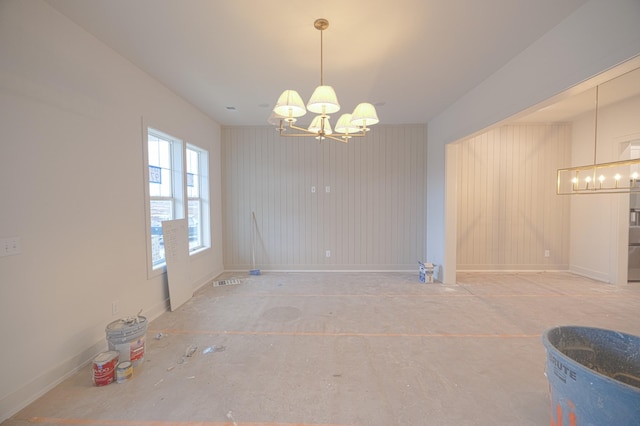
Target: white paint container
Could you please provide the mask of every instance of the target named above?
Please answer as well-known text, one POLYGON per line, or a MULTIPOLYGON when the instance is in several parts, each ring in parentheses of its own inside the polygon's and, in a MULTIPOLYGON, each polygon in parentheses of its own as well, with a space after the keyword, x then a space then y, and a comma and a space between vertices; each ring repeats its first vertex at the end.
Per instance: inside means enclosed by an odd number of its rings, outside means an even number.
POLYGON ((120 353, 119 361, 130 361, 134 367, 143 361, 144 357, 147 325, 147 319, 141 316, 128 318, 120 319, 109 324, 106 328, 106 334, 109 346, 109 350, 114 350, 120 353))

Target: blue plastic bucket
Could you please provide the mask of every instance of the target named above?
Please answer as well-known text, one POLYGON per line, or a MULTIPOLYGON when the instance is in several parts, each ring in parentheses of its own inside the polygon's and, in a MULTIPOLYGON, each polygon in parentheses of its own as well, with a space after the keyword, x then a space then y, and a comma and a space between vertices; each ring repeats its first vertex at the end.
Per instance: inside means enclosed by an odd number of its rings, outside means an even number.
POLYGON ((543 334, 543 343, 547 351, 546 374, 549 382, 551 406, 550 426, 577 426, 640 425, 640 337, 609 330, 576 326, 564 326, 550 329, 543 334))

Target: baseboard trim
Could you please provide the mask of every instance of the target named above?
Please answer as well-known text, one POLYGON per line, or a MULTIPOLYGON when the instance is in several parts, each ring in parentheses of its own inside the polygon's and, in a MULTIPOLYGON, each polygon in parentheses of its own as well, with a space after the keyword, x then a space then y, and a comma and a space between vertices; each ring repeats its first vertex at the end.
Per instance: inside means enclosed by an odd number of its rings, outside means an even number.
MULTIPOLYGON (((400 269, 271 269, 255 268, 261 270, 261 272, 286 273, 296 272, 297 273, 301 272, 306 273, 306 272, 339 273, 395 273, 414 273, 418 274, 418 267, 409 269, 408 268, 400 269)), ((243 273, 248 275, 248 269, 228 269, 223 272, 226 273, 243 273)))
MULTIPOLYGON (((81 370, 87 368, 97 354, 108 349, 106 337, 91 345, 81 352, 52 368, 48 371, 35 378, 15 391, 0 399, 0 423, 14 415, 55 387, 81 370)), ((164 313, 170 311, 170 299, 166 299, 143 311, 144 315, 150 323, 164 313)), ((194 292, 213 281, 222 272, 216 271, 197 281, 194 287, 194 292)))
POLYGON ((0 401, 0 422, 1 422, 14 415, 24 408, 67 379, 88 365, 98 353, 105 351, 108 347, 106 339, 90 346, 80 353, 59 364, 8 395, 0 401))
POLYGON ((542 273, 551 272, 555 273, 562 272, 573 272, 567 268, 562 269, 459 269, 455 272, 460 273, 542 273))
POLYGON ((586 268, 580 267, 574 265, 570 267, 570 271, 575 274, 584 277, 607 283, 611 282, 610 278, 608 274, 586 268))
POLYGON ((569 265, 562 264, 550 265, 541 264, 527 265, 510 264, 504 265, 488 265, 471 264, 467 265, 457 265, 457 272, 560 272, 569 270, 569 265))

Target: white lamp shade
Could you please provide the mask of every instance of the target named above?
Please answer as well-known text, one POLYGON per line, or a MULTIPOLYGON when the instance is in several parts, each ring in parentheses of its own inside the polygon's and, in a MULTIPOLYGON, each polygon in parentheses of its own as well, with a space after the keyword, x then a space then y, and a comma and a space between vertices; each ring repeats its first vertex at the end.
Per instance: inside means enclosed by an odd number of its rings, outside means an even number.
POLYGON ((303 102, 299 94, 294 90, 285 90, 280 96, 273 110, 275 114, 288 118, 300 117, 306 114, 306 110, 303 102))
POLYGON ((368 103, 361 103, 357 105, 352 115, 352 119, 351 124, 359 126, 366 126, 375 124, 379 122, 375 108, 372 104, 368 103))
POLYGON ((312 121, 308 129, 310 132, 317 133, 322 129, 324 129, 324 134, 332 134, 331 126, 329 121, 329 117, 325 116, 316 116, 312 121))
POLYGON ((331 114, 340 110, 340 106, 337 99, 334 89, 330 86, 318 86, 314 91, 307 105, 307 109, 312 112, 319 114, 331 114))
POLYGON ((358 133, 361 129, 357 126, 351 124, 352 118, 352 114, 345 113, 341 115, 336 124, 335 129, 336 133, 349 134, 358 133))
MULTIPOLYGON (((282 120, 286 120, 288 118, 287 117, 277 114, 276 113, 272 111, 272 112, 267 121, 268 121, 269 124, 274 125, 279 125, 280 121, 282 120)), ((295 119, 290 120, 293 121, 295 121, 295 119)))

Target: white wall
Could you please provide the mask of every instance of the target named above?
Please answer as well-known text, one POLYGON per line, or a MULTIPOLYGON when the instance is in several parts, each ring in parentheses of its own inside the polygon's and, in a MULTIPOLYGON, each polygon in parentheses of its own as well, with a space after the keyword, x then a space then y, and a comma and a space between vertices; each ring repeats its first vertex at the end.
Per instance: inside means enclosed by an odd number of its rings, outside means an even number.
POLYGON ((556 195, 556 169, 569 165, 571 160, 571 124, 520 124, 496 128, 458 144, 457 205, 458 209, 457 236, 457 270, 532 270, 567 269, 569 265, 569 198, 556 195), (549 256, 545 258, 545 250, 549 250, 549 256))
POLYGON ((142 117, 158 124, 160 129, 209 150, 211 166, 213 248, 193 259, 190 266, 194 289, 222 271, 220 159, 220 130, 218 125, 41 1, 4 0, 0 4, 0 237, 20 236, 22 246, 20 255, 0 258, 0 422, 106 348, 104 327, 115 319, 142 311, 151 319, 166 309, 168 293, 165 276, 147 281, 142 147, 143 141, 142 117), (111 302, 118 299, 121 313, 112 317, 111 302))
MULTIPOLYGON (((570 242, 571 246, 570 269, 577 273, 606 282, 619 283, 626 281, 626 276, 619 271, 619 263, 626 264, 625 259, 619 258, 627 255, 623 233, 627 232, 627 219, 628 195, 612 194, 596 194, 598 195, 571 196, 571 231, 570 242)), ((636 96, 616 104, 599 108, 598 119, 597 162, 620 161, 621 143, 640 136, 640 97, 636 96)), ((590 112, 577 118, 573 123, 572 166, 594 164, 594 113, 590 112)), ((602 92, 607 88, 603 84, 602 92)))
POLYGON ((319 144, 314 138, 281 138, 272 127, 239 128, 229 127, 222 130, 224 186, 224 249, 225 269, 247 271, 251 266, 251 212, 255 212, 259 234, 256 252, 256 260, 258 269, 313 270, 417 270, 417 260, 424 260, 426 178, 426 129, 424 125, 373 126, 366 138, 354 138, 347 144, 329 140, 319 144), (326 258, 325 251, 331 250, 331 257, 326 258), (316 193, 310 192, 315 185, 316 193), (330 193, 324 192, 329 185, 330 193))
POLYGON ((445 180, 445 154, 444 145, 473 135, 572 87, 622 62, 640 54, 640 3, 636 0, 591 0, 482 83, 469 92, 428 124, 428 171, 427 256, 443 266, 443 281, 455 283, 455 253, 451 255, 450 245, 456 241, 455 228, 446 222, 456 219, 456 215, 447 213, 445 193, 456 192, 455 182, 445 180))

